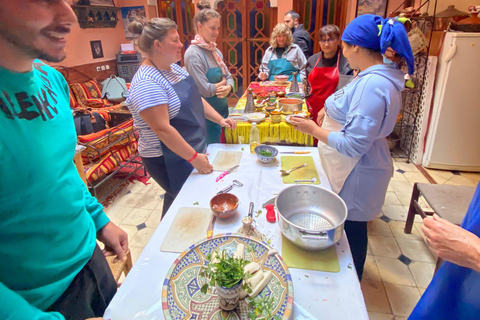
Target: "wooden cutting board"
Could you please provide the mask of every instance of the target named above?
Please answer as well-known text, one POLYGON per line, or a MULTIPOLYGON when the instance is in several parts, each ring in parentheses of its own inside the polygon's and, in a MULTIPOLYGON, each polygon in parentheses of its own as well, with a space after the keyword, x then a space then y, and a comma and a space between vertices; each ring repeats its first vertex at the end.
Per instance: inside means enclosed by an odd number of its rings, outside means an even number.
MULTIPOLYGON (((239 151, 219 151, 216 155, 212 165, 214 171, 223 171, 221 172, 228 170, 233 167, 240 164, 241 159, 243 153, 239 151)), ((234 172, 237 170, 236 168, 234 172)))
POLYGON ((178 211, 163 242, 160 247, 161 251, 181 253, 191 245, 207 237, 207 230, 213 215, 213 214, 210 208, 205 208, 182 207, 178 211))
MULTIPOLYGON (((307 167, 301 168, 292 172, 286 176, 282 176, 283 183, 288 184, 295 184, 294 180, 309 180, 316 177, 316 181, 312 184, 320 184, 320 180, 313 158, 310 156, 281 156, 281 169, 286 170, 299 166, 305 163, 307 164, 307 167)), ((305 184, 310 184, 309 182, 305 184)))

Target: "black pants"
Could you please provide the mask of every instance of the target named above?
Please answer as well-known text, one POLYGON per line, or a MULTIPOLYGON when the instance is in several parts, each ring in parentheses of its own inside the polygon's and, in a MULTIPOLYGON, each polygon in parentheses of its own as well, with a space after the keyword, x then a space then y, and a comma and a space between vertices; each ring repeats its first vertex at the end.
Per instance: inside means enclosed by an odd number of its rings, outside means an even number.
POLYGON ((368 245, 367 222, 361 221, 351 221, 347 220, 344 227, 348 240, 351 250, 352 255, 358 277, 361 282, 363 273, 367 252, 368 245))
POLYGON ((141 157, 142 161, 145 166, 146 170, 150 175, 165 191, 162 213, 162 218, 166 213, 175 199, 176 195, 171 188, 164 157, 160 155, 160 157, 151 158, 147 158, 141 157))
POLYGON ((49 307, 46 311, 54 311, 59 312, 64 316, 66 320, 81 320, 94 317, 102 317, 107 307, 117 290, 117 285, 106 260, 100 248, 96 246, 92 257, 82 270, 79 272, 67 289, 56 302, 49 307))

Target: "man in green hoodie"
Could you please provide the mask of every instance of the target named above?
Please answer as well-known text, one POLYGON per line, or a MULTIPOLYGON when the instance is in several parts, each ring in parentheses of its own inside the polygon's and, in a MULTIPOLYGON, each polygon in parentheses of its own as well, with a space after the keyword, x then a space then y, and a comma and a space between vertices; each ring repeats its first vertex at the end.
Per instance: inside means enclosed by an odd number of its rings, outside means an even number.
POLYGON ((127 234, 108 220, 100 204, 90 194, 76 171, 73 161, 76 138, 72 115, 69 105, 69 90, 64 78, 56 71, 39 60, 58 62, 65 58, 66 37, 77 18, 66 0, 0 0, 0 258, 0 319, 22 320, 81 319, 101 316, 116 291, 116 284, 103 255, 117 255, 117 259, 124 259, 128 248, 127 234), (96 239, 106 244, 103 253, 96 244, 96 239))

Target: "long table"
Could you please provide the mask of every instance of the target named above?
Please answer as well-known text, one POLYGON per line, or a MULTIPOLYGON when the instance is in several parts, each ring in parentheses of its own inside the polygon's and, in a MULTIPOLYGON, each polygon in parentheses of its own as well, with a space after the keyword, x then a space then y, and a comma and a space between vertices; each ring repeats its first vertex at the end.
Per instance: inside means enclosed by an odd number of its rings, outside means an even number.
MULTIPOLYGON (((104 318, 115 320, 165 319, 163 314, 161 297, 163 282, 169 269, 179 254, 160 251, 160 247, 171 225, 177 211, 182 207, 190 207, 197 202, 199 206, 208 208, 210 199, 219 191, 231 183, 234 179, 239 180, 245 185, 231 191, 240 199, 239 212, 234 222, 230 219, 226 222, 217 218, 214 229, 214 235, 237 231, 242 226, 241 219, 248 214, 249 202, 254 201, 256 211, 261 209, 262 204, 289 185, 283 185, 278 167, 274 165, 263 165, 259 163, 256 156, 250 153, 248 145, 213 144, 208 147, 209 158, 211 163, 219 150, 236 151, 244 151, 238 171, 228 175, 218 183, 214 182, 219 172, 203 175, 193 172, 190 176, 164 218, 159 225, 107 309, 104 318)), ((369 319, 345 233, 336 246, 340 269, 339 273, 333 273, 290 268, 294 287, 294 301, 293 316, 289 319, 317 319, 328 320, 349 319, 356 320, 369 319)), ((256 220, 258 229, 271 239, 271 244, 277 251, 281 252, 282 235, 278 225, 267 222, 264 211, 256 220)), ((279 151, 311 151, 321 182, 319 186, 330 190, 331 188, 323 168, 316 148, 278 146, 279 151)))
MULTIPOLYGON (((269 116, 257 126, 260 132, 260 143, 282 144, 308 146, 313 146, 314 141, 313 137, 305 134, 297 130, 290 124, 285 121, 285 116, 282 114, 282 121, 278 123, 273 123, 269 116)), ((241 117, 244 113, 246 102, 246 92, 245 92, 234 107, 230 115, 237 121, 237 129, 225 129, 225 142, 231 144, 240 144, 249 142, 249 134, 251 127, 251 123, 244 118, 241 117)), ((305 102, 303 104, 303 111, 307 112, 308 108, 305 102)), ((258 83, 254 82, 249 85, 251 86, 258 83)), ((301 92, 303 92, 303 88, 300 84, 301 92)), ((271 84, 275 87, 278 87, 278 85, 271 84)), ((284 88, 288 91, 287 87, 284 88)))

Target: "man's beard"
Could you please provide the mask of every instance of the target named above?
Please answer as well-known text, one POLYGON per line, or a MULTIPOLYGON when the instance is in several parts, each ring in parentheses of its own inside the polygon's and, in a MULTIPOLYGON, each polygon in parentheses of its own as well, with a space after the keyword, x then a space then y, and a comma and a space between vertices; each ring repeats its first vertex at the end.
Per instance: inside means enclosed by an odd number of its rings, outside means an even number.
POLYGON ((39 59, 54 63, 63 61, 66 57, 66 53, 63 57, 57 57, 50 55, 42 50, 36 48, 31 46, 30 44, 26 44, 21 38, 10 32, 6 31, 2 28, 0 28, 0 33, 5 40, 14 46, 18 48, 22 52, 29 57, 33 59, 39 59))

